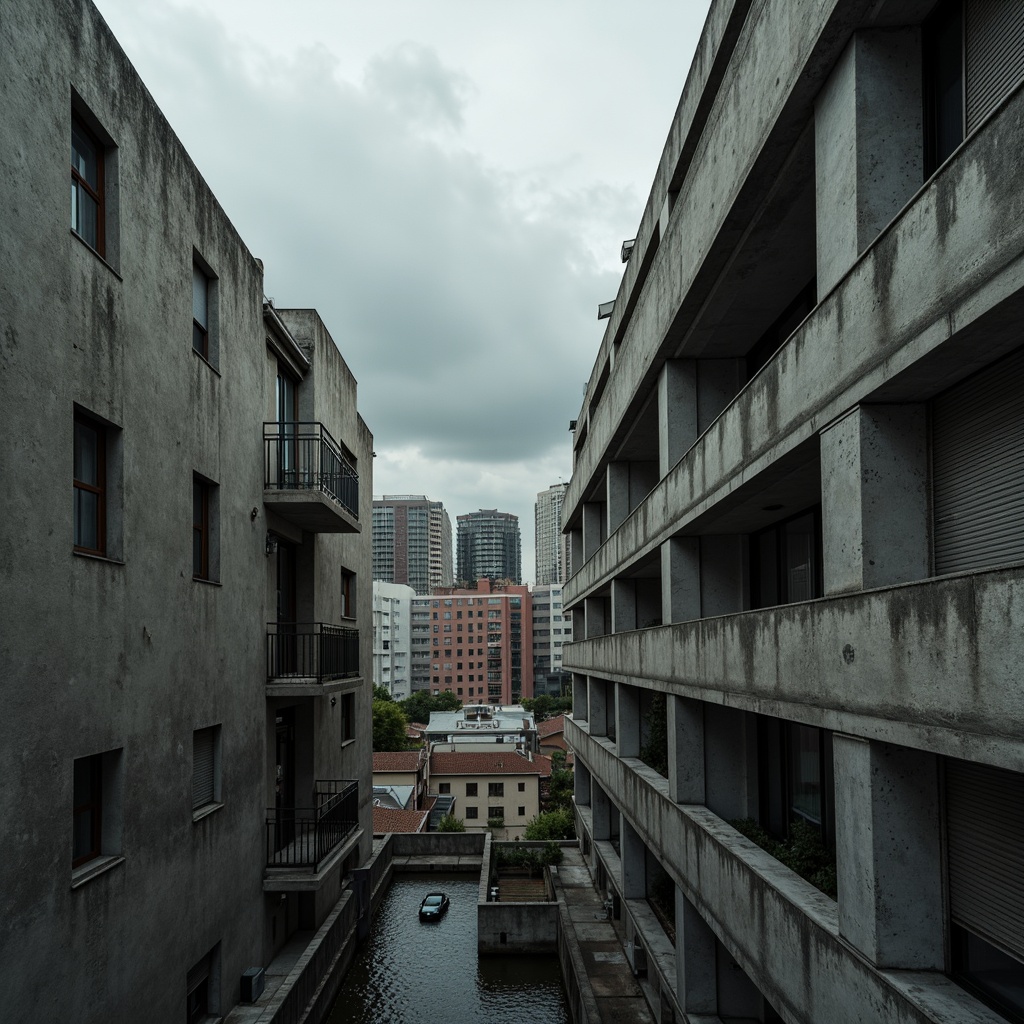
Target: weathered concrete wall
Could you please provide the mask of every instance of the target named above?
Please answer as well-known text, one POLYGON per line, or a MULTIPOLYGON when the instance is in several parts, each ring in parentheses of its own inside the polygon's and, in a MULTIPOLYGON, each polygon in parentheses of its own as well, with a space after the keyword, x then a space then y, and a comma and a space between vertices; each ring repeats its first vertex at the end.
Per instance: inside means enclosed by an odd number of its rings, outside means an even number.
POLYGON ((532 903, 484 902, 478 904, 478 948, 481 953, 544 953, 554 951, 557 947, 557 933, 558 905, 554 903, 532 903))
POLYGON ((409 856, 481 856, 490 837, 487 833, 447 833, 432 832, 415 834, 395 833, 392 837, 392 857, 409 856))

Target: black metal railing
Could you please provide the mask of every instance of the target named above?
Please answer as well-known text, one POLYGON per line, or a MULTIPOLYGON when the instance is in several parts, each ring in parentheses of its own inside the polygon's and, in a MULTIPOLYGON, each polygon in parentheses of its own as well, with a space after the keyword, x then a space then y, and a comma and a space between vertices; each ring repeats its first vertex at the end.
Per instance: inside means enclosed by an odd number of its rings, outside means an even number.
POLYGON ((349 780, 318 780, 314 785, 312 807, 296 808, 286 807, 268 808, 266 822, 267 867, 302 868, 318 870, 323 861, 358 828, 358 782, 349 780))
POLYGON ((317 683, 359 675, 359 629, 323 623, 268 623, 267 634, 267 679, 313 678, 317 683))
POLYGON ((358 474, 338 444, 324 426, 318 422, 264 422, 265 469, 265 489, 296 490, 320 490, 358 519, 358 474))

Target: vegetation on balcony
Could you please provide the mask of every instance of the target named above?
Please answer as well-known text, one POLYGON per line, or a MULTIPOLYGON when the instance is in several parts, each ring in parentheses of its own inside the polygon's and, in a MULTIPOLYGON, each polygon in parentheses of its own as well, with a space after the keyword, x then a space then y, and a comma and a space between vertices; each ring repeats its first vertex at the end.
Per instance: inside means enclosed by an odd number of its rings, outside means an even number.
POLYGON ((800 820, 795 821, 790 825, 788 837, 783 841, 774 838, 758 823, 751 818, 729 821, 739 832, 834 900, 837 898, 837 882, 835 853, 826 846, 818 829, 810 823, 800 820))
POLYGON ((667 710, 665 693, 653 693, 650 699, 650 705, 644 718, 643 741, 640 750, 640 760, 649 767, 664 777, 668 778, 668 738, 666 718, 667 710))

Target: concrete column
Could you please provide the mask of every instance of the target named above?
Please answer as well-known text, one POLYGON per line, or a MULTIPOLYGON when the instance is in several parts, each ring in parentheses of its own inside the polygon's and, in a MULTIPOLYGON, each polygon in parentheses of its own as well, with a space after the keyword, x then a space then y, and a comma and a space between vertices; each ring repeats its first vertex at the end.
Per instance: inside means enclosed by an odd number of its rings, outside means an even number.
POLYGON ((607 695, 608 683, 604 680, 599 680, 591 677, 588 684, 589 722, 591 736, 602 736, 607 735, 608 714, 607 695))
POLYGON ((639 688, 623 683, 616 683, 616 729, 616 751, 619 757, 639 757, 641 731, 640 698, 639 688))
POLYGON ((817 291, 819 298, 830 291, 918 188, 923 180, 922 82, 920 34, 917 28, 856 32, 819 95, 815 105, 815 147, 817 251, 817 291))
POLYGON ((633 579, 614 579, 611 585, 611 632, 616 633, 637 629, 636 602, 636 585, 633 579))
POLYGON ((747 604, 747 545, 745 537, 736 535, 702 536, 700 540, 700 599, 701 615, 705 617, 733 613, 744 610, 747 604))
POLYGON ((753 722, 745 711, 709 703, 704 703, 705 803, 714 813, 727 820, 754 816, 757 808, 756 764, 756 740, 753 734, 753 722))
POLYGON ((603 502, 586 502, 583 506, 583 559, 577 564, 579 565, 593 557, 605 539, 604 521, 605 511, 603 502))
POLYGON ((685 1014, 715 1016, 718 1011, 716 976, 716 940, 713 932, 681 890, 677 886, 675 895, 676 907, 676 951, 677 999, 685 1014))
POLYGON ((588 699, 589 687, 589 680, 587 676, 580 674, 573 674, 573 707, 572 714, 576 721, 589 721, 588 699))
POLYGON ((606 635, 608 631, 608 603, 606 598, 598 596, 585 598, 584 606, 585 610, 585 632, 586 638, 591 638, 606 635))
POLYGON ((676 696, 669 694, 666 699, 668 746, 668 773, 670 798, 677 803, 705 804, 705 764, 703 702, 695 699, 676 696))
POLYGON ((661 570, 662 622, 667 623, 690 621, 700 617, 700 575, 699 538, 695 537, 671 538, 660 546, 661 570))
POLYGON ((620 827, 621 875, 621 891, 623 899, 646 899, 646 847, 641 837, 631 825, 626 817, 622 814, 620 827))
POLYGON ((628 462, 613 462, 608 464, 606 471, 606 499, 607 519, 606 536, 610 536, 630 513, 630 466, 628 462))
POLYGON ((943 868, 941 859, 940 798, 937 756, 929 753, 837 734, 833 738, 836 815, 836 836, 840 934, 879 969, 942 970, 944 962, 943 868))
POLYGON ((664 477, 698 437, 697 409, 696 364, 695 360, 668 360, 664 365, 658 378, 659 474, 664 477))
POLYGON ((578 760, 575 765, 574 776, 574 801, 577 806, 589 806, 591 802, 591 792, 592 778, 589 769, 578 760))
POLYGON ((930 575, 929 524, 929 451, 926 407, 922 404, 894 406, 859 406, 821 433, 821 455, 824 593, 837 594, 923 579, 930 575))
POLYGON ((593 835, 594 841, 607 841, 611 835, 611 815, 614 811, 610 800, 600 785, 592 780, 591 790, 593 835))

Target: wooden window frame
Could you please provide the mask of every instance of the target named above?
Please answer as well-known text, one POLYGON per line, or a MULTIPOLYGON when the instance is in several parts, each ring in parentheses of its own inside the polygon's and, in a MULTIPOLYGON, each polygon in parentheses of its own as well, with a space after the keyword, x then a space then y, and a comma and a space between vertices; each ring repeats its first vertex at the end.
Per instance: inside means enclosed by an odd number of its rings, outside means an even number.
POLYGON ((194 474, 193 479, 193 517, 193 579, 210 581, 210 484, 194 474), (196 564, 196 550, 195 543, 197 534, 200 542, 199 553, 199 565, 196 564), (196 519, 196 501, 197 495, 201 500, 199 520, 196 519))
MULTIPOLYGON (((96 152, 97 174, 97 184, 95 188, 85 179, 72 163, 71 174, 72 187, 77 191, 84 191, 97 205, 96 245, 94 247, 79 230, 80 218, 78 223, 72 223, 71 227, 76 236, 103 258, 105 254, 105 239, 104 168, 106 147, 93 131, 87 126, 82 118, 73 112, 71 123, 73 133, 78 132, 94 146, 96 152)), ((77 203, 77 209, 81 211, 81 204, 77 203)))
MULTIPOLYGON (((107 500, 106 467, 107 430, 103 423, 77 411, 74 415, 74 426, 81 425, 96 433, 96 471, 97 483, 93 484, 79 479, 74 474, 74 455, 73 459, 73 491, 81 491, 96 495, 97 499, 96 528, 96 547, 79 544, 73 545, 75 551, 104 557, 107 551, 106 536, 106 510, 107 500)), ((73 507, 73 521, 77 515, 77 495, 73 507)), ((75 520, 73 524, 73 536, 77 532, 75 520)))

